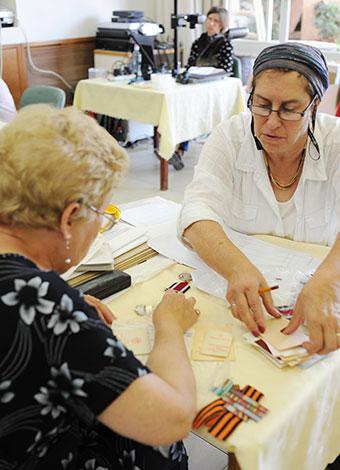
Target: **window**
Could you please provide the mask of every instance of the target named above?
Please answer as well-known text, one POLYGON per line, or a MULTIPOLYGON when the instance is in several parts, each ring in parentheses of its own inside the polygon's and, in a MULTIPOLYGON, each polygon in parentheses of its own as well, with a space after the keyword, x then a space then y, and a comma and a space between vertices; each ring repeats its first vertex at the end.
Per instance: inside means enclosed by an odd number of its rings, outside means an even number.
POLYGON ((289 40, 300 40, 315 41, 329 43, 329 45, 324 44, 327 48, 336 49, 336 43, 340 44, 340 0, 230 0, 226 2, 231 14, 232 27, 241 27, 246 26, 250 30, 248 38, 263 41, 279 40, 282 42, 289 40))
POLYGON ((289 39, 299 40, 318 41, 333 43, 340 42, 340 4, 339 0, 291 0, 291 9, 289 35, 289 39))
POLYGON ((274 5, 279 4, 281 0, 229 0, 229 5, 228 5, 231 15, 232 27, 249 27, 249 39, 253 39, 261 41, 270 41, 272 38, 272 34, 274 11, 274 5))

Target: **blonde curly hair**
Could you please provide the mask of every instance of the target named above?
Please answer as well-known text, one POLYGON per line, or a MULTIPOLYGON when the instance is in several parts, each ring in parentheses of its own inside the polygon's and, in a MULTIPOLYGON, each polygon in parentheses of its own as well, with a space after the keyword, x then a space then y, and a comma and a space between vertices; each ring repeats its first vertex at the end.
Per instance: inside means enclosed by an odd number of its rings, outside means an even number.
POLYGON ((109 133, 98 125, 96 121, 75 108, 70 107, 59 110, 46 105, 31 105, 22 109, 14 120, 0 130, 0 224, 11 226, 18 225, 34 228, 45 228, 53 230, 58 228, 62 212, 69 203, 76 201, 85 202, 79 217, 88 217, 86 205, 99 207, 104 203, 104 199, 120 181, 127 170, 128 162, 126 153, 109 133))

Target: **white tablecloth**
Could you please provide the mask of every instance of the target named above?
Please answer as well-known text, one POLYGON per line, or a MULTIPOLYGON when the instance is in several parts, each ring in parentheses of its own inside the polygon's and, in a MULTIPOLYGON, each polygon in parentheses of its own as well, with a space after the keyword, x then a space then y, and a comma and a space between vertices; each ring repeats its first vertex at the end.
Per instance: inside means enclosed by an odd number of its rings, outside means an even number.
POLYGON ((152 88, 150 82, 143 82, 130 85, 123 83, 112 82, 100 78, 80 81, 75 90, 74 105, 83 110, 125 119, 131 119, 156 125, 161 136, 159 152, 162 157, 167 160, 171 157, 177 144, 183 141, 190 140, 211 131, 221 120, 243 111, 245 107, 241 81, 236 78, 229 78, 198 84, 181 85, 176 83, 167 91, 159 91, 152 88))
MULTIPOLYGON (((258 423, 251 421, 241 424, 225 442, 218 441, 202 428, 197 433, 215 446, 226 452, 230 451, 234 453, 242 469, 247 470, 323 470, 340 452, 340 350, 306 370, 295 368, 279 369, 250 346, 243 342, 242 335, 245 331, 244 327, 230 315, 226 302, 192 288, 187 294, 197 297, 197 307, 202 311, 198 322, 213 322, 217 325, 226 323, 231 325, 235 340, 236 361, 212 362, 196 361, 192 363, 197 383, 198 395, 198 410, 217 397, 209 391, 211 385, 223 381, 229 376, 241 386, 248 384, 257 388, 265 394, 261 402, 270 409, 270 413, 258 423)), ((166 287, 178 279, 178 274, 189 269, 179 265, 173 265, 152 279, 132 287, 109 304, 119 320, 145 322, 149 321, 134 314, 134 307, 138 304, 147 304, 156 305, 160 300, 166 287)), ((282 241, 289 248, 300 246, 302 251, 306 251, 316 256, 325 255, 328 248, 282 241)))

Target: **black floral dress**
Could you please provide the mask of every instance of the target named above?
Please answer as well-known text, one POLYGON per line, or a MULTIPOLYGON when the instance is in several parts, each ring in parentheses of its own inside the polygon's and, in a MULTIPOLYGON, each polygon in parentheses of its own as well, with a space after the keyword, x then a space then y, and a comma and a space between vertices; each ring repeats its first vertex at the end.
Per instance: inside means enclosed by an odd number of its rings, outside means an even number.
POLYGON ((98 422, 95 418, 136 379, 149 372, 100 320, 95 310, 85 303, 78 291, 71 288, 53 271, 43 271, 30 261, 19 255, 7 254, 0 257, 0 470, 58 469, 95 470, 106 470, 123 468, 132 470, 187 469, 187 457, 182 441, 167 447, 152 448, 133 441, 116 434, 98 422))
POLYGON ((233 47, 231 43, 224 35, 220 34, 209 36, 207 33, 203 33, 198 39, 193 42, 188 60, 188 66, 213 66, 217 68, 224 69, 228 74, 232 74, 233 70, 233 47))

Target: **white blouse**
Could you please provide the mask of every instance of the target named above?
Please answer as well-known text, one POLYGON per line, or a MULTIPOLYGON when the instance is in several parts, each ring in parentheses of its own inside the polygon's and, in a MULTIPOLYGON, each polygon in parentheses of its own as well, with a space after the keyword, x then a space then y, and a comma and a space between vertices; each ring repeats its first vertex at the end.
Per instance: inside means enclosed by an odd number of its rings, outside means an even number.
POLYGON ((179 219, 178 231, 180 238, 186 227, 199 220, 212 220, 218 222, 223 227, 228 227, 246 234, 269 234, 279 236, 288 236, 297 241, 312 242, 331 246, 340 230, 340 119, 329 115, 318 114, 314 133, 320 149, 320 159, 312 143, 308 142, 303 170, 296 190, 290 201, 289 211, 282 208, 277 201, 270 183, 262 156, 262 152, 257 150, 250 128, 251 115, 248 111, 224 121, 213 131, 204 146, 192 181, 186 189, 183 206, 179 219))

